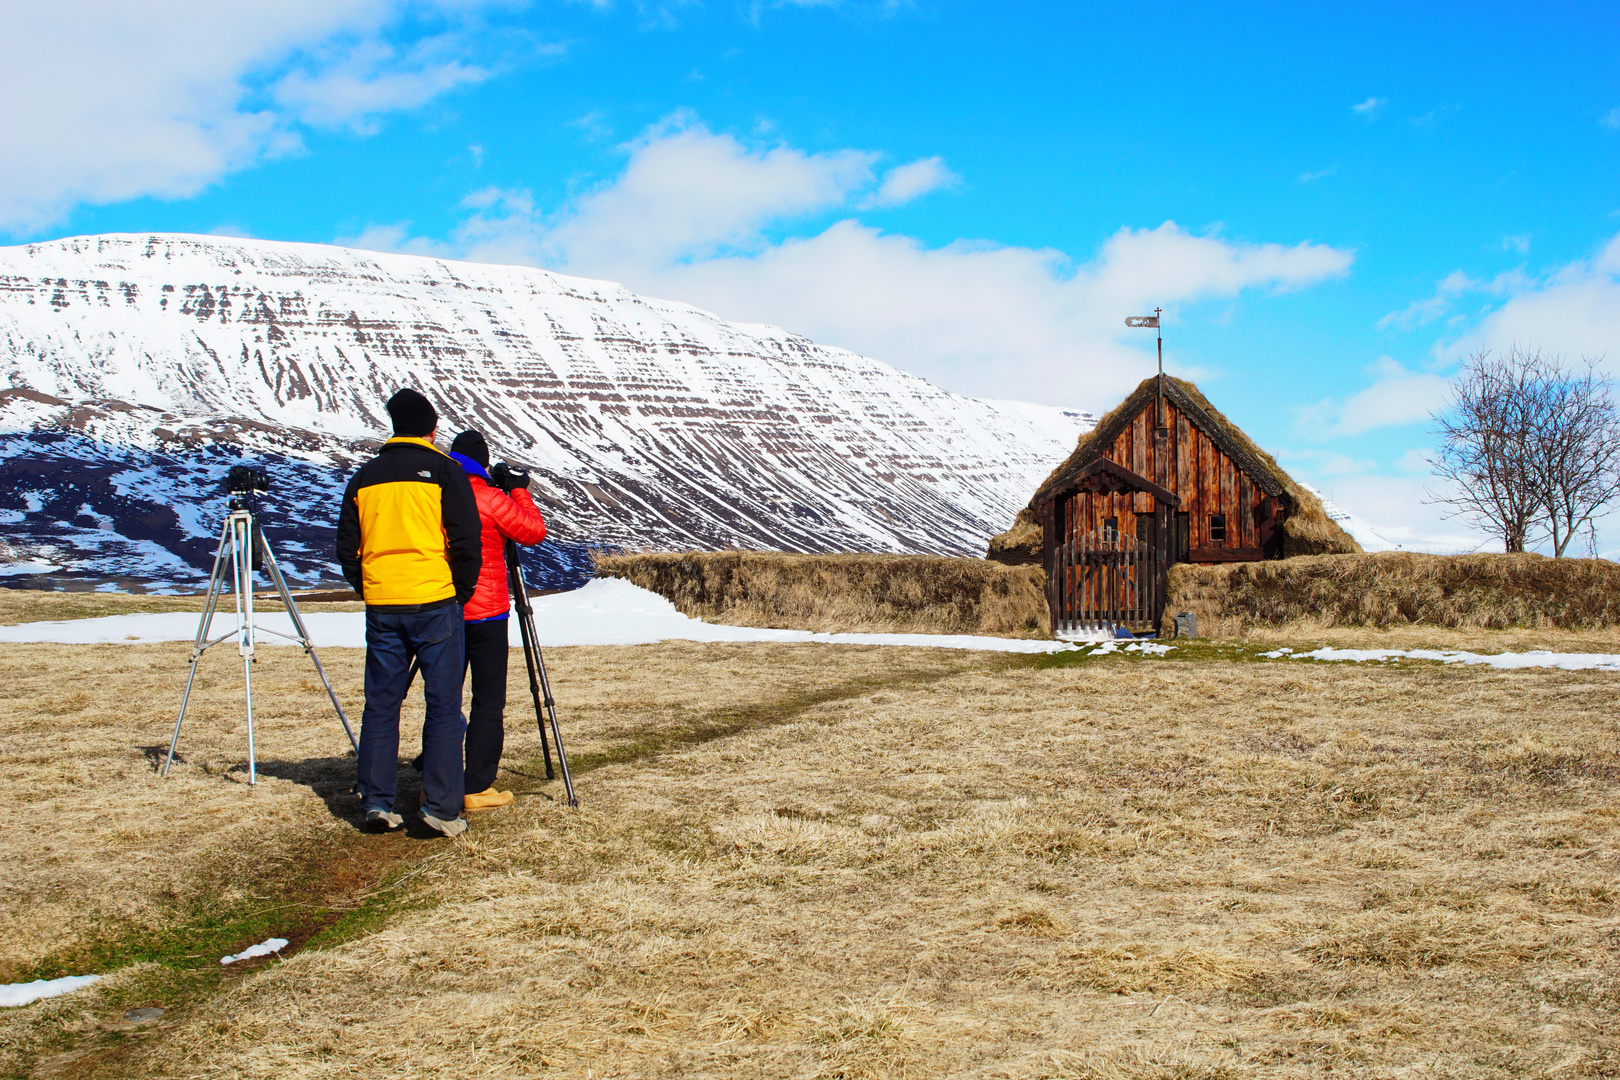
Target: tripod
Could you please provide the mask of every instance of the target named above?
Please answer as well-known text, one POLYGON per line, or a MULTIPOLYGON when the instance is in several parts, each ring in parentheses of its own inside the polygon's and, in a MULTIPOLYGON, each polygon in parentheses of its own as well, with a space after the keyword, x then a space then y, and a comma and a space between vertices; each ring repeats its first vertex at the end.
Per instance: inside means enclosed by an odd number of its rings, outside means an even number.
POLYGON ((249 756, 249 784, 256 784, 256 768, 251 670, 255 657, 255 632, 261 632, 299 643, 309 655, 356 753, 358 749, 355 737, 322 666, 268 542, 260 530, 247 493, 233 491, 212 570, 204 612, 201 617, 190 661, 190 671, 168 752, 160 774, 168 776, 200 660, 206 650, 234 636, 243 659, 249 756), (295 637, 259 626, 253 622, 253 575, 261 563, 278 592, 294 628, 295 637), (211 622, 226 584, 226 557, 229 551, 230 585, 235 599, 236 629, 208 641, 211 622))
POLYGON ((548 720, 556 745, 557 757, 569 806, 577 808, 578 802, 573 786, 550 686, 533 619, 533 609, 528 597, 515 542, 507 540, 505 546, 510 588, 519 621, 520 632, 546 767, 546 779, 555 779, 546 731, 548 720))

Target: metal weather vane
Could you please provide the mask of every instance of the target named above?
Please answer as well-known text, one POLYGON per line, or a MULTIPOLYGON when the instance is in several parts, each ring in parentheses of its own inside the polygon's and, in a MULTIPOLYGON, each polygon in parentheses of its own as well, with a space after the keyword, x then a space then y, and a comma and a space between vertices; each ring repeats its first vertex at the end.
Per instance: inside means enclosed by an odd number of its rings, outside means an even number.
POLYGON ((1125 318, 1125 325, 1134 328, 1152 328, 1156 330, 1158 358, 1158 421, 1157 425, 1159 437, 1167 436, 1165 412, 1163 403, 1164 391, 1164 382, 1162 352, 1162 332, 1160 325, 1161 308, 1156 307, 1152 316, 1133 316, 1125 318))

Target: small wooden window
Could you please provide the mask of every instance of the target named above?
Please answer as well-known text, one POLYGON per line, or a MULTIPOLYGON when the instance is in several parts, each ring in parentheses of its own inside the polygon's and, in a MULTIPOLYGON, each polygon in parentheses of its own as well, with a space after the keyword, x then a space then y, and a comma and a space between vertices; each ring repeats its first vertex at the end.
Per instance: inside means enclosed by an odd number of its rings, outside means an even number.
POLYGON ((1212 545, 1217 544, 1224 544, 1226 540, 1226 514, 1210 514, 1209 519, 1209 541, 1212 545))
POLYGON ((1118 517, 1106 517, 1103 522, 1103 536, 1106 541, 1117 541, 1119 537, 1118 522, 1118 517))

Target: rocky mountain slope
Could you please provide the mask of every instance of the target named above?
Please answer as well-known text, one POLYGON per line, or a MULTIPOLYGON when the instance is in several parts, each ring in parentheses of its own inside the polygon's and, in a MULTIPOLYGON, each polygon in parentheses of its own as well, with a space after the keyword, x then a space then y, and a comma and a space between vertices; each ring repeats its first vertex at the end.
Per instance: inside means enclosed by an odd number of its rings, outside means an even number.
POLYGON ((1081 413, 956 396, 881 363, 768 326, 736 324, 689 306, 639 297, 617 285, 540 271, 286 243, 181 235, 107 235, 0 249, 0 580, 109 581, 148 587, 196 587, 210 564, 224 503, 218 484, 230 464, 246 458, 267 464, 276 482, 265 502, 267 529, 291 576, 304 584, 334 580, 330 543, 341 484, 389 428, 382 404, 397 386, 417 386, 437 402, 447 434, 472 425, 484 431, 496 456, 529 466, 555 538, 535 563, 550 584, 577 580, 583 547, 902 551, 978 555, 1091 420, 1081 413))

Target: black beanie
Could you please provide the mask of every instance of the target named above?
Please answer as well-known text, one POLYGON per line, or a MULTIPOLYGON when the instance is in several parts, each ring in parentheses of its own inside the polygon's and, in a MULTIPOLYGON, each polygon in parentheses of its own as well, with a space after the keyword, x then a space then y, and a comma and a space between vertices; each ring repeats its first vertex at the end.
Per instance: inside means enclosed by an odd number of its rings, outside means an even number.
POLYGON ((471 459, 487 469, 489 465, 489 453, 487 443, 481 434, 475 430, 468 430, 457 435, 451 445, 451 451, 471 459))
POLYGON ((421 393, 409 388, 404 388, 395 393, 385 405, 392 420, 394 435, 406 437, 427 437, 437 428, 438 415, 432 404, 421 393))

